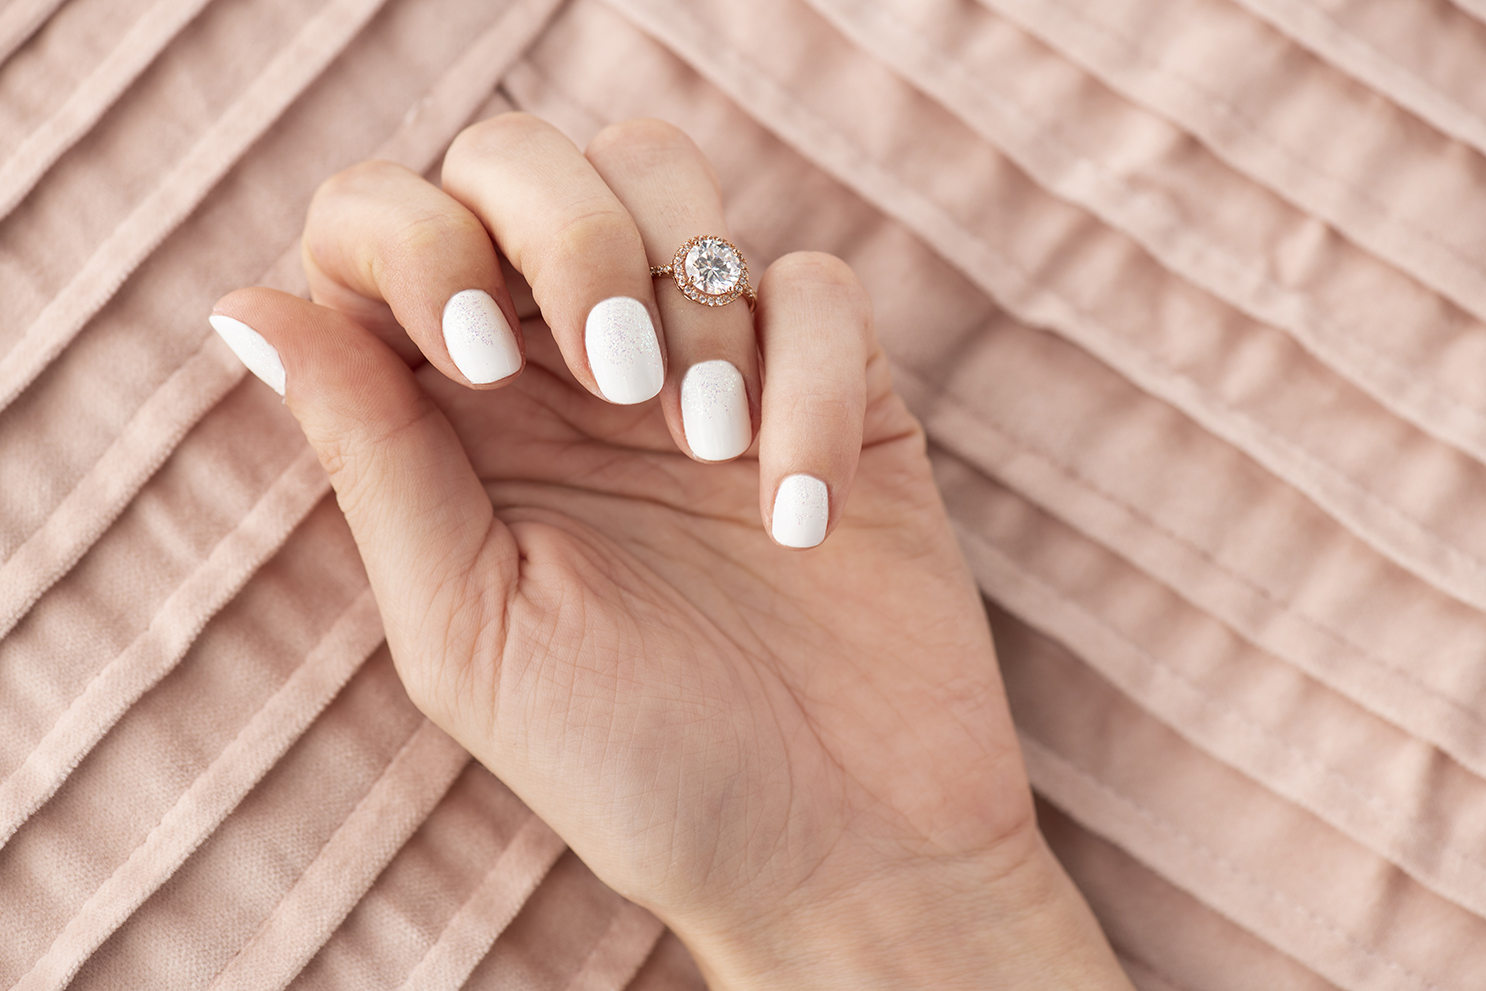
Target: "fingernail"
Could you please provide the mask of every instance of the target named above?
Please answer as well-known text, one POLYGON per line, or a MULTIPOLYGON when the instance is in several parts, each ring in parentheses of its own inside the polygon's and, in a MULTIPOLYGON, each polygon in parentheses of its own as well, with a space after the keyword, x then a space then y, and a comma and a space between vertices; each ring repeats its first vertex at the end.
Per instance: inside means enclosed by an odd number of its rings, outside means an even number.
POLYGON ((447 301, 442 314, 442 329, 445 343, 451 359, 460 372, 473 384, 484 384, 497 381, 516 373, 521 367, 521 353, 512 329, 498 305, 487 292, 477 289, 468 289, 455 294, 447 301))
POLYGON ((221 314, 213 314, 208 318, 212 327, 247 368, 281 396, 285 393, 285 370, 279 355, 275 348, 257 332, 243 322, 221 314))
POLYGON ((587 317, 585 331, 585 345, 589 363, 599 389, 605 399, 617 404, 633 404, 643 402, 658 394, 663 384, 664 372, 658 338, 647 308, 638 299, 616 296, 604 300, 594 306, 587 317))
POLYGON ((742 375, 732 363, 719 359, 699 363, 690 367, 683 380, 680 392, 683 427, 687 443, 697 458, 710 461, 725 461, 745 452, 753 439, 747 396, 742 375))
POLYGON ((820 480, 807 474, 794 474, 783 479, 777 490, 773 511, 772 534, 776 542, 791 548, 809 548, 820 544, 825 537, 829 514, 829 500, 827 486, 820 480))

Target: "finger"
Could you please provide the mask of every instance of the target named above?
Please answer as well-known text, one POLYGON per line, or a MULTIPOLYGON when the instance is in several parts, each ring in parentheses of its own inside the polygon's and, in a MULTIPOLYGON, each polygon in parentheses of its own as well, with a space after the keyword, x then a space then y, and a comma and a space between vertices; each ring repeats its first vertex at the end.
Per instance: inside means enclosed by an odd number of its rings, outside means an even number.
POLYGON ((850 268, 834 256, 804 251, 779 258, 760 279, 758 319, 764 374, 759 450, 761 511, 773 540, 787 547, 806 548, 820 544, 839 520, 860 458, 866 397, 866 366, 872 340, 870 300, 850 268))
POLYGON ((442 411, 424 395, 407 364, 372 333, 338 312, 268 288, 235 291, 217 303, 210 323, 253 371, 280 388, 325 468, 360 549, 385 622, 389 644, 413 696, 422 706, 441 697, 429 679, 455 668, 464 657, 442 657, 453 631, 483 630, 503 638, 503 592, 515 579, 518 555, 510 533, 494 516, 491 503, 442 411), (459 596, 470 585, 458 579, 470 573, 488 577, 494 596, 473 602, 459 596))
POLYGON ((524 275, 571 371, 586 388, 613 403, 641 403, 661 392, 665 373, 665 343, 658 329, 654 296, 642 241, 627 211, 572 142, 547 123, 524 113, 509 113, 475 124, 457 136, 445 159, 442 178, 445 190, 478 216, 515 269, 524 275))
POLYGON ((312 200, 303 240, 304 261, 315 301, 344 313, 376 333, 406 360, 416 357, 406 341, 451 379, 472 386, 492 386, 520 372, 523 360, 517 320, 493 246, 482 224, 469 210, 413 172, 390 162, 367 162, 337 174, 321 186, 312 200))
MULTIPOLYGON (((685 296, 670 277, 656 282, 656 295, 671 364, 661 402, 676 445, 701 461, 727 461, 744 453, 752 443, 760 393, 756 342, 751 314, 742 298, 721 306, 704 305, 685 296)), ((656 265, 671 263, 678 247, 699 235, 727 236, 717 179, 712 168, 696 145, 680 129, 659 120, 631 120, 605 128, 588 146, 587 157, 636 222, 649 259, 656 265)), ((746 280, 746 265, 736 276, 746 280)))

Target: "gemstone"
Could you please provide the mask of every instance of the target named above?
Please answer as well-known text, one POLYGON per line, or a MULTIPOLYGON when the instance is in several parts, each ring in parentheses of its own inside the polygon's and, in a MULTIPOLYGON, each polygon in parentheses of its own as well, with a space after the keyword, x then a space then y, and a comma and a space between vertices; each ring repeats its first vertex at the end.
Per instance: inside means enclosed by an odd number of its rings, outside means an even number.
POLYGON ((685 277, 691 285, 706 295, 720 295, 730 292, 737 286, 742 270, 742 260, 738 251, 725 241, 709 237, 700 240, 688 250, 684 262, 685 277))

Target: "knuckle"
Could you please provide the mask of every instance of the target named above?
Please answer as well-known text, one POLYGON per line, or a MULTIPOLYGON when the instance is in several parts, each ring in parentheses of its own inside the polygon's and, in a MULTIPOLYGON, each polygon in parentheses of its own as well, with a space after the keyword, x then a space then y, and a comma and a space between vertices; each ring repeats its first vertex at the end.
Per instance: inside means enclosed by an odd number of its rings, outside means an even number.
POLYGON ((387 232, 379 252, 391 259, 418 259, 437 249, 445 250, 452 245, 461 249, 477 238, 485 239, 486 235, 482 224, 471 214, 425 209, 418 209, 397 222, 387 232))
POLYGON ((799 415, 810 423, 828 427, 833 430, 858 422, 861 416, 860 404, 841 396, 817 394, 802 396, 799 415))
POLYGON ((364 230, 366 236, 342 255, 349 264, 382 293, 404 289, 416 292, 417 284, 425 278, 430 260, 448 256, 451 251, 463 255, 475 250, 488 239, 482 224, 472 215, 441 210, 425 206, 384 208, 377 211, 364 230))
POLYGON ((771 268, 776 276, 801 285, 829 292, 838 292, 844 296, 866 295, 852 268, 841 259, 828 253, 816 251, 798 251, 783 256, 774 262, 771 268))
POLYGON ((674 124, 654 118, 635 118, 608 125, 591 140, 584 155, 601 168, 609 164, 624 164, 631 172, 642 173, 667 164, 692 162, 698 165, 715 192, 720 192, 720 182, 712 165, 688 134, 674 124))
POLYGON ((306 425, 312 446, 336 493, 338 503, 349 520, 363 520, 385 502, 386 486, 398 484, 399 465, 387 455, 395 441, 406 432, 417 430, 429 417, 438 415, 437 407, 425 395, 409 398, 395 418, 372 426, 367 424, 347 424, 344 420, 330 419, 306 425))
POLYGON ((553 130, 551 125, 528 113, 514 111, 484 119, 465 128, 456 136, 445 156, 444 169, 446 177, 452 173, 457 174, 461 165, 472 159, 481 159, 496 155, 519 154, 533 143, 550 137, 553 130))
POLYGON ((670 123, 652 118, 636 118, 609 124, 590 141, 587 151, 590 156, 629 155, 637 153, 689 151, 695 148, 693 142, 681 129, 670 123))
POLYGON ((643 244, 633 223, 623 210, 607 203, 592 203, 585 209, 580 205, 577 213, 560 224, 551 234, 532 273, 532 279, 542 279, 543 273, 569 271, 574 267, 591 267, 596 259, 621 258, 628 256, 643 257, 643 244))
POLYGON ((365 240, 348 236, 348 232, 367 230, 368 223, 379 224, 397 211, 389 208, 399 202, 398 190, 405 190, 410 178, 419 183, 421 179, 403 167, 391 162, 373 160, 360 163, 336 173, 320 184, 312 198, 306 220, 302 249, 319 266, 332 270, 348 266, 354 269, 364 269, 372 264, 370 256, 380 238, 377 234, 365 240))
POLYGON ((338 435, 319 439, 315 449, 320 462, 337 494, 337 500, 343 510, 347 509, 346 503, 359 488, 358 479, 365 473, 360 471, 354 448, 338 435))
POLYGON ((814 251, 799 251, 781 257, 770 266, 762 281, 774 292, 784 285, 790 293, 800 294, 813 305, 843 311, 867 333, 871 333, 872 309, 870 296, 853 270, 845 261, 829 253, 814 251))
POLYGON ((335 201, 360 199, 372 196, 392 182, 401 180, 410 174, 407 169, 395 163, 379 160, 370 160, 353 165, 334 174, 322 182, 313 196, 311 211, 335 201))

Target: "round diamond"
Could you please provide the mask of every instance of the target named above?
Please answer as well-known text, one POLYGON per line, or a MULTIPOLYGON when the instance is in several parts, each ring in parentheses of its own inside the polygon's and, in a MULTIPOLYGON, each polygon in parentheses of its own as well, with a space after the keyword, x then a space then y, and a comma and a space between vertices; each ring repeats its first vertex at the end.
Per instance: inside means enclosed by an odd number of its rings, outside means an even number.
POLYGON ((690 248, 684 260, 685 275, 689 283, 702 293, 709 295, 722 295, 734 289, 738 282, 742 271, 742 261, 738 251, 726 242, 716 238, 703 238, 690 248))

